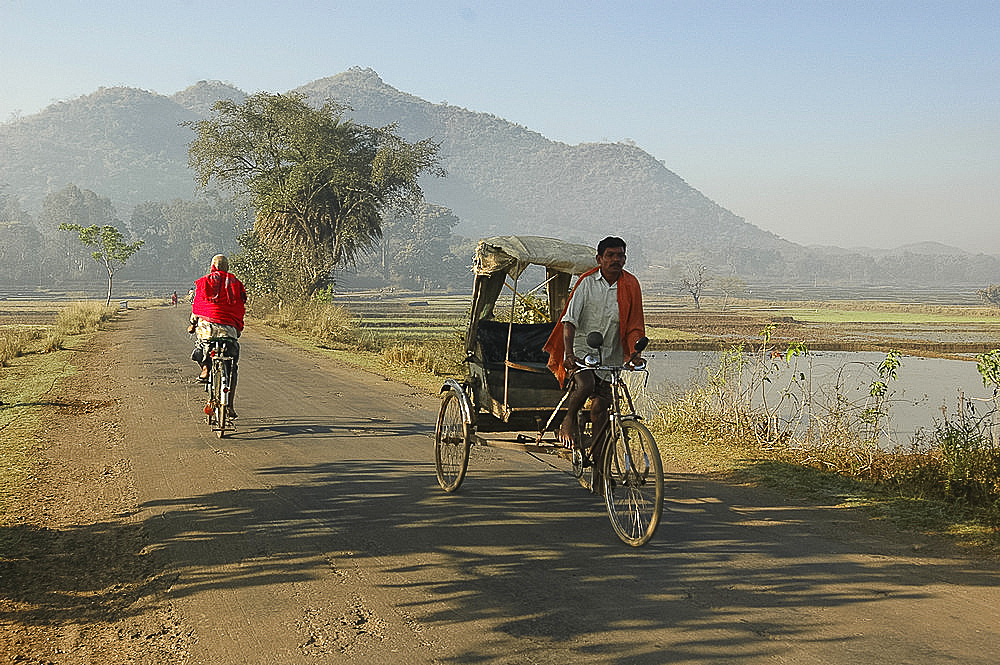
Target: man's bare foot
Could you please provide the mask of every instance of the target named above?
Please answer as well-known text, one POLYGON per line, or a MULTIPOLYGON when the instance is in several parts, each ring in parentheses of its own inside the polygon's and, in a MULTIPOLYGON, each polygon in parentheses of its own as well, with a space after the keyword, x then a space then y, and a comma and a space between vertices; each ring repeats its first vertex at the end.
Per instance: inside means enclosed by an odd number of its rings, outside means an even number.
POLYGON ((579 438, 578 433, 568 421, 568 417, 560 426, 557 431, 557 439, 565 449, 572 450, 577 447, 576 442, 579 438))

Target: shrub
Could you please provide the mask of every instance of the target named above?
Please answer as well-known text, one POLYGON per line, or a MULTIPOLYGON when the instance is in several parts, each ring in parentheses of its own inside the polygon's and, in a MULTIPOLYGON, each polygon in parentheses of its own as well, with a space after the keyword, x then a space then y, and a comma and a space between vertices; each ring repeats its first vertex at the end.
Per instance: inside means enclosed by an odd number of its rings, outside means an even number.
POLYGON ((29 336, 24 330, 12 328, 5 328, 0 331, 0 366, 4 366, 8 365, 10 361, 22 355, 29 340, 29 336))
POLYGON ((117 310, 113 307, 107 306, 102 303, 84 302, 77 302, 66 306, 58 312, 53 328, 53 333, 65 335, 74 335, 89 331, 101 329, 107 321, 113 319, 117 310))

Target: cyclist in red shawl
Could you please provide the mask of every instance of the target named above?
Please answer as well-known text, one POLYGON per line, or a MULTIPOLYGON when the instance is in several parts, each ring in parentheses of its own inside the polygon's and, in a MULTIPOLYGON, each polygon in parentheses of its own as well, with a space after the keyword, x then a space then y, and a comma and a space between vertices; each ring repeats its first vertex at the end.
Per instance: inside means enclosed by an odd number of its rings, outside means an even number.
MULTIPOLYGON (((239 344, 236 340, 244 329, 245 304, 247 295, 243 284, 236 276, 228 272, 228 260, 224 254, 213 257, 210 273, 196 280, 190 324, 188 332, 197 334, 199 344, 191 358, 203 366, 198 382, 207 382, 209 367, 203 344, 209 339, 223 337, 231 339, 230 348, 234 359, 232 373, 231 400, 235 400, 235 394, 237 379, 237 363, 239 355, 239 344)), ((234 409, 230 406, 230 417, 236 418, 234 409)))
MULTIPOLYGON (((608 236, 597 245, 597 267, 581 276, 574 287, 562 316, 543 348, 550 354, 548 366, 563 385, 568 374, 574 384, 566 404, 567 414, 558 430, 558 438, 566 448, 580 446, 577 413, 590 396, 592 429, 595 433, 607 422, 611 396, 608 381, 590 371, 576 373, 577 361, 590 351, 585 339, 590 332, 601 331, 604 337, 603 360, 608 364, 623 363, 627 348, 629 356, 637 340, 645 335, 641 291, 638 280, 623 268, 626 258, 626 242, 620 238, 608 236)), ((643 363, 639 357, 634 363, 643 363)))

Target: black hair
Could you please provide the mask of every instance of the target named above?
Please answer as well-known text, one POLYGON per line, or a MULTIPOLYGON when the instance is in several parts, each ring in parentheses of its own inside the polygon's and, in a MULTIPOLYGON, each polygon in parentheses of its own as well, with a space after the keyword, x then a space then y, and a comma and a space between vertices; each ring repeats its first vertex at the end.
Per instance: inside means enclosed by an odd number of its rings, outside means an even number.
POLYGON ((611 236, 609 236, 600 241, 597 247, 597 254, 602 255, 606 249, 613 247, 620 247, 624 250, 626 250, 626 243, 622 238, 611 236))

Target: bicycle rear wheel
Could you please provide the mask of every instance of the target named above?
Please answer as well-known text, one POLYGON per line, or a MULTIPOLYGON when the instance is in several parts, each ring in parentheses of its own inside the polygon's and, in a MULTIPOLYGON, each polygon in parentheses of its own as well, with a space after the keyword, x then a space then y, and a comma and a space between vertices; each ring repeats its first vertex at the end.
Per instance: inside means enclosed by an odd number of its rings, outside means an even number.
POLYGON ((217 359, 213 359, 211 368, 209 370, 209 383, 208 406, 205 410, 208 415, 208 423, 219 438, 225 437, 226 429, 226 407, 225 378, 222 373, 226 371, 223 362, 217 359))
POLYGON ((469 425, 463 416, 463 411, 460 401, 465 398, 454 390, 447 390, 443 395, 435 430, 435 463, 438 482, 446 492, 454 492, 459 488, 465 477, 467 470, 471 441, 469 425))
POLYGON ((228 397, 227 393, 228 389, 228 372, 226 362, 218 359, 213 361, 213 391, 212 398, 214 409, 214 417, 216 425, 215 430, 219 439, 225 436, 228 424, 228 415, 226 406, 228 397))
POLYGON ((645 544, 653 535, 658 525, 662 513, 663 495, 663 469, 656 442, 646 426, 636 420, 624 420, 617 434, 608 445, 604 460, 604 492, 607 511, 615 532, 623 542, 635 547, 645 544))

